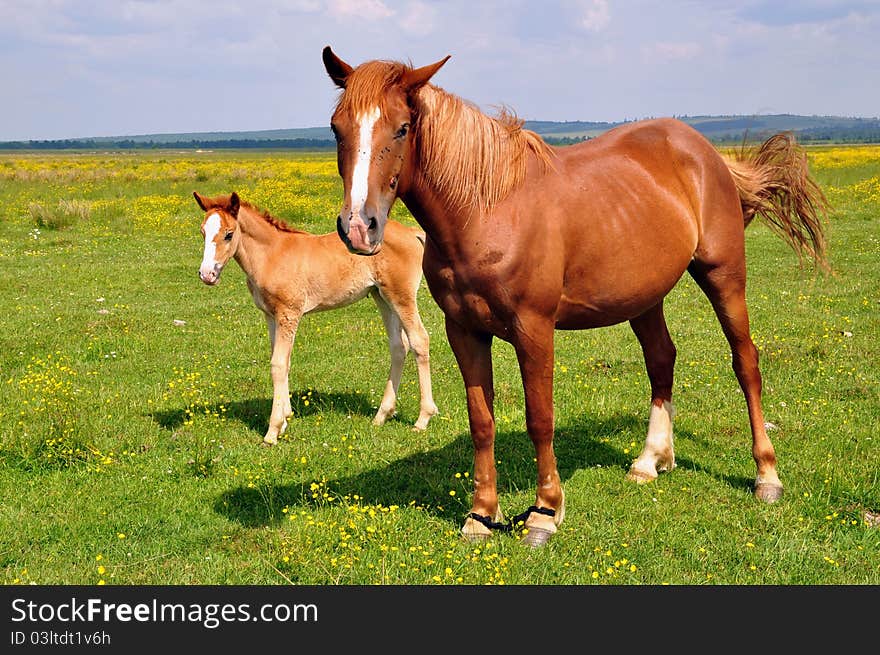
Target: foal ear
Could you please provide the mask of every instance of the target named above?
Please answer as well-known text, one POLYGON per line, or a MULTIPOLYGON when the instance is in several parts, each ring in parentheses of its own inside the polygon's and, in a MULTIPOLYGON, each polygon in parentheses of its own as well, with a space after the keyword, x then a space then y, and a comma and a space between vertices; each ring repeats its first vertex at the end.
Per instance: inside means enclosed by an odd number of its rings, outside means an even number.
POLYGON ((435 73, 450 59, 451 55, 447 56, 435 63, 420 68, 409 70, 403 75, 401 82, 407 92, 416 91, 428 82, 435 73))
POLYGON ((208 211, 208 203, 206 198, 202 196, 197 192, 193 190, 193 195, 196 201, 200 208, 204 211, 208 211))
POLYGON ((351 66, 342 60, 333 53, 329 45, 323 49, 322 56, 326 71, 335 84, 341 88, 345 88, 347 78, 354 70, 351 66))
POLYGON ((228 210, 231 215, 237 218, 238 213, 240 206, 240 201, 239 197, 234 190, 231 194, 229 199, 228 210))

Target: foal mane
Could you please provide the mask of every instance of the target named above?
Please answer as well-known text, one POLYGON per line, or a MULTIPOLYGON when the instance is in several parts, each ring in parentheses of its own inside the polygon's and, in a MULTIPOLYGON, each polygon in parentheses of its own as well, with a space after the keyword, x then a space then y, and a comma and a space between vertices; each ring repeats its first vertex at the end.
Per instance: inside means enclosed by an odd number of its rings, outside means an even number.
POLYGON ((307 233, 302 230, 293 227, 276 217, 272 215, 266 210, 261 209, 251 203, 244 200, 240 200, 240 206, 249 210, 267 222, 267 223, 280 231, 291 233, 307 233))
MULTIPOLYGON (((477 209, 484 214, 505 198, 520 185, 525 176, 530 155, 534 155, 544 169, 552 167, 553 151, 535 132, 523 128, 524 121, 508 110, 502 108, 497 117, 486 116, 476 105, 429 83, 419 89, 412 101, 416 107, 413 133, 425 176, 434 187, 456 206, 463 209, 477 209)), ((337 106, 356 115, 366 112, 377 106, 384 113, 387 90, 399 82, 412 67, 399 62, 372 61, 361 65, 349 77, 337 106)))

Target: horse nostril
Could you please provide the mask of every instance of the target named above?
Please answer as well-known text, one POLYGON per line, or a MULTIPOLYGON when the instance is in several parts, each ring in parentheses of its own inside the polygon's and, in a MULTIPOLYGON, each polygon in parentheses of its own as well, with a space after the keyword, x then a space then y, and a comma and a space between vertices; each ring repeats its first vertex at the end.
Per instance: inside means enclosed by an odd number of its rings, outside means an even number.
POLYGON ((378 226, 377 220, 374 216, 369 219, 368 232, 373 233, 375 232, 378 226))

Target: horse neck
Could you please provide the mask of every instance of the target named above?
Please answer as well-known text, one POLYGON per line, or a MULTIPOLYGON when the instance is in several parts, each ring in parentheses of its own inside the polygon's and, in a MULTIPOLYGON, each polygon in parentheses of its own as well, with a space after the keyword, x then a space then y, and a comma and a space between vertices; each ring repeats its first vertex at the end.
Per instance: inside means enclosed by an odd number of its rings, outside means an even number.
POLYGON ((258 281, 265 273, 265 264, 267 252, 277 240, 277 229, 263 218, 255 209, 246 205, 241 205, 238 215, 238 219, 240 234, 240 242, 233 257, 248 277, 258 281))
POLYGON ((451 200, 431 185, 417 164, 412 175, 411 183, 405 188, 401 188, 400 196, 401 200, 438 249, 449 259, 457 259, 463 239, 470 241, 469 235, 482 229, 481 213, 476 210, 468 210, 457 208, 451 200))
POLYGON ((419 117, 414 129, 410 159, 412 170, 408 183, 400 186, 401 199, 435 244, 450 255, 458 251, 461 243, 479 241, 479 234, 488 229, 486 217, 529 176, 552 167, 552 151, 537 135, 523 130, 514 117, 507 115, 492 119, 459 98, 429 84, 419 94, 419 117))

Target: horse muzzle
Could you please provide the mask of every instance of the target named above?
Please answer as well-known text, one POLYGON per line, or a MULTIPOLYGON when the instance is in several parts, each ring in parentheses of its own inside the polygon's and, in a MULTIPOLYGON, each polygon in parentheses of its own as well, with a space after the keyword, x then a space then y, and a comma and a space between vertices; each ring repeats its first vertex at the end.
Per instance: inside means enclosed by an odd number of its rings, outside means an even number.
POLYGON ((199 268, 199 277, 202 282, 209 286, 215 286, 219 280, 222 268, 216 266, 211 268, 199 268))
POLYGON ((351 253, 368 256, 377 254, 381 249, 383 240, 385 219, 370 218, 366 223, 359 217, 352 217, 345 219, 340 215, 337 219, 337 232, 343 242, 351 253))

